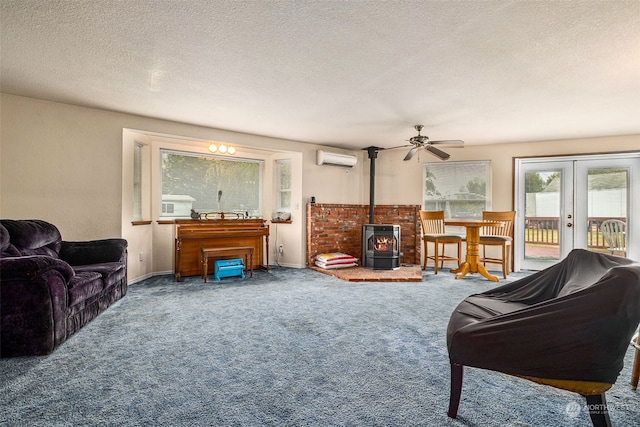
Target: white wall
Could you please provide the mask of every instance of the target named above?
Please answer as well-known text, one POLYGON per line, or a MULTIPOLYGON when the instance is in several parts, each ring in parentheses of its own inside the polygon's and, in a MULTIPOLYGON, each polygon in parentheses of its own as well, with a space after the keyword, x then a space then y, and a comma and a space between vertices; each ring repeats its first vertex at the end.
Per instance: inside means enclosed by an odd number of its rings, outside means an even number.
MULTIPOLYGON (((123 161, 121 166, 122 170, 121 191, 122 206, 121 213, 121 236, 128 240, 128 277, 139 280, 150 276, 154 273, 153 238, 153 229, 150 224, 134 226, 132 222, 133 204, 133 178, 134 162, 133 158, 134 154, 133 146, 136 141, 145 144, 145 159, 150 157, 149 145, 150 139, 127 130, 123 130, 121 147, 123 161), (138 259, 141 253, 144 260, 138 259)), ((143 192, 146 196, 150 191, 150 166, 143 168, 144 181, 147 185, 143 192)), ((144 218, 150 219, 150 205, 148 197, 144 197, 142 213, 144 218)))
MULTIPOLYGON (((306 218, 305 206, 303 202, 303 167, 302 169, 303 156, 299 153, 283 152, 279 152, 270 156, 269 162, 272 167, 277 160, 290 159, 291 171, 291 196, 292 200, 291 213, 291 223, 278 223, 270 225, 270 249, 269 260, 271 264, 277 263, 282 266, 301 267, 305 265, 305 241, 304 237, 306 228, 300 228, 299 224, 305 224, 306 218), (277 248, 281 243, 284 248, 283 254, 277 254, 277 248)), ((265 213, 273 212, 276 201, 271 199, 272 204, 265 213)), ((271 179, 272 184, 275 188, 275 183, 280 177, 273 175, 271 179)))

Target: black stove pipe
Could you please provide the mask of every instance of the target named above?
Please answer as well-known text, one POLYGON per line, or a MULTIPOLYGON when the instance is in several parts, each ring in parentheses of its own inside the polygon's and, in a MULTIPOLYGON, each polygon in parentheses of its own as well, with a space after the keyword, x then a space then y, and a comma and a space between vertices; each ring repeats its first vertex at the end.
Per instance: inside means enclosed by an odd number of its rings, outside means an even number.
POLYGON ((379 148, 372 146, 367 148, 368 156, 370 160, 370 193, 369 216, 369 223, 374 225, 374 210, 375 178, 375 160, 377 156, 379 148))

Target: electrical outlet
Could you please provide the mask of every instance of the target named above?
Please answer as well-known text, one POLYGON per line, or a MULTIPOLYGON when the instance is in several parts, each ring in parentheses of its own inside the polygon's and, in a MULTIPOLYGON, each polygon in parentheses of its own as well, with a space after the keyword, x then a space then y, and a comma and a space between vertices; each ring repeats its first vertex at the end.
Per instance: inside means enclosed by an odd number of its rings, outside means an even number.
POLYGON ((283 244, 280 244, 278 248, 278 252, 279 254, 283 254, 283 244))
POLYGON ((143 254, 141 251, 139 254, 139 261, 143 261, 144 257, 143 258, 143 254))

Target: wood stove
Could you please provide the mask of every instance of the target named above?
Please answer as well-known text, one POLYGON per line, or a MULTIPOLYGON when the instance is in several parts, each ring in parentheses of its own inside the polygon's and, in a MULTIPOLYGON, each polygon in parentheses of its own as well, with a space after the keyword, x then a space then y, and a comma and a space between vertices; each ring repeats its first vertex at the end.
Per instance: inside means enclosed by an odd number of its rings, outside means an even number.
POLYGON ((362 266, 380 270, 395 270, 400 268, 400 226, 388 224, 363 224, 362 259, 362 266))

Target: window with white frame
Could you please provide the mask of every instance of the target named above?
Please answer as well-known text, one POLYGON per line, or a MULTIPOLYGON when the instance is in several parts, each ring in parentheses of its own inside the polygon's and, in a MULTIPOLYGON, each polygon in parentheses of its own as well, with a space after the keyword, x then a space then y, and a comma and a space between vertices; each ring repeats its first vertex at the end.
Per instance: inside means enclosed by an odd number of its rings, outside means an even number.
POLYGON ((161 216, 178 218, 182 217, 189 218, 192 209, 199 213, 222 212, 228 213, 233 212, 258 216, 262 216, 262 161, 258 160, 222 158, 218 156, 161 149, 161 216))
POLYGON ((491 205, 490 194, 490 161, 464 161, 460 162, 443 162, 425 163, 423 169, 423 210, 444 210, 446 219, 455 218, 481 218, 483 210, 489 210, 491 205))
POLYGON ((282 212, 291 212, 291 163, 289 159, 284 159, 282 160, 277 160, 276 163, 276 201, 277 211, 282 212))
POLYGON ((133 220, 137 221, 142 219, 142 153, 143 145, 135 141, 134 146, 134 157, 133 190, 133 220))

